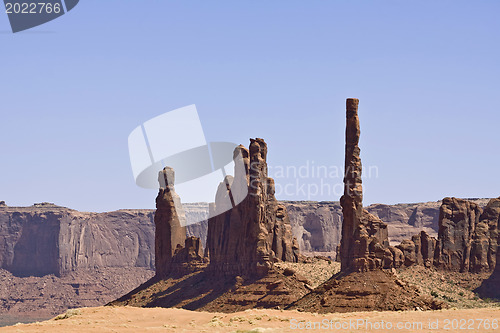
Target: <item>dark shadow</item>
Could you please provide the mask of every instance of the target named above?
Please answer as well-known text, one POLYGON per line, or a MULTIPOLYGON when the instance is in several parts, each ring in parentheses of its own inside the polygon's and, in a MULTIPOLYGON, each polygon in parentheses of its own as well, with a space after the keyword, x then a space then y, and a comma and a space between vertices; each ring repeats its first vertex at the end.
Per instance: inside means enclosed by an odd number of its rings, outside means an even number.
POLYGON ((12 216, 12 224, 17 220, 18 224, 23 226, 20 236, 14 247, 12 264, 7 268, 13 275, 18 277, 37 276, 39 277, 52 274, 60 277, 59 258, 59 246, 60 216, 51 212, 47 212, 43 214, 36 214, 33 218, 24 220, 24 217, 19 213, 15 212, 12 216))
POLYGON ((152 295, 153 300, 145 305, 147 307, 181 307, 190 310, 196 310, 206 305, 230 290, 234 285, 234 278, 226 278, 213 275, 212 272, 202 271, 179 281, 168 287, 167 289, 152 295), (199 298, 200 295, 204 295, 203 297, 199 298), (194 301, 188 302, 193 299, 194 301))
POLYGON ((489 278, 485 279, 478 288, 473 291, 478 294, 483 299, 487 298, 491 299, 500 300, 500 268, 497 266, 489 278))

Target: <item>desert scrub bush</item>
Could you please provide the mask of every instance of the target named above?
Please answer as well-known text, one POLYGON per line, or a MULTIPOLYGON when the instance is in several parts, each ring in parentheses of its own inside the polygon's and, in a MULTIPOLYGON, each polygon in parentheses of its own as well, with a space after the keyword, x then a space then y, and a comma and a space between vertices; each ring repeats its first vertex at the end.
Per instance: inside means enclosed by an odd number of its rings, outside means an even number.
POLYGON ((67 319, 71 317, 76 315, 80 315, 81 313, 82 312, 78 309, 69 309, 63 314, 61 314, 55 317, 54 320, 60 320, 67 319))
POLYGON ((453 298, 446 295, 444 295, 442 296, 445 301, 452 303, 456 302, 458 301, 453 298))

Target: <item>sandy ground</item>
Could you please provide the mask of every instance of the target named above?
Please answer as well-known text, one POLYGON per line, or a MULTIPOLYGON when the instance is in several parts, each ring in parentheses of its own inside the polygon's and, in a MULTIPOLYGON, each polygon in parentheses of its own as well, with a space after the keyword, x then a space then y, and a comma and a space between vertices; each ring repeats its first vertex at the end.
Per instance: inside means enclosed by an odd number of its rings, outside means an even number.
POLYGON ((21 324, 0 328, 0 332, 295 332, 299 331, 338 332, 499 332, 500 308, 493 308, 446 310, 424 312, 420 311, 396 312, 365 312, 322 315, 292 311, 268 310, 249 310, 232 314, 197 312, 179 309, 122 307, 97 307, 68 310, 66 314, 47 321, 29 324, 21 324))

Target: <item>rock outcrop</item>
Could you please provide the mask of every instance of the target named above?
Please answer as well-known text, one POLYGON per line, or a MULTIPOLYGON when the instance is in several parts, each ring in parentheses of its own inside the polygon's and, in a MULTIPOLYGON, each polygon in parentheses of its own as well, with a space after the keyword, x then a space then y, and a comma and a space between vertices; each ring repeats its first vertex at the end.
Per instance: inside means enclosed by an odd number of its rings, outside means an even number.
POLYGON ((438 237, 438 251, 435 263, 436 266, 443 269, 455 271, 469 271, 470 255, 472 240, 481 212, 480 208, 475 204, 465 200, 454 198, 445 198, 440 209, 440 221, 438 237))
POLYGON ((443 307, 444 303, 434 301, 431 297, 422 295, 418 289, 400 281, 391 269, 405 264, 410 265, 423 260, 420 237, 415 238, 418 244, 411 240, 403 241, 397 248, 389 245, 387 225, 374 215, 362 208, 362 190, 360 149, 358 145, 360 134, 359 120, 357 112, 358 106, 358 99, 348 99, 346 105, 347 110, 345 160, 344 193, 340 201, 343 214, 342 237, 339 249, 339 257, 341 264, 341 271, 297 301, 290 305, 290 309, 316 312, 320 313, 358 311, 371 311, 423 309, 439 309, 443 307))
MULTIPOLYGON (((488 204, 483 211, 480 206, 473 202, 468 200, 453 198, 445 198, 442 202, 440 213, 438 238, 436 243, 433 263, 437 268, 450 271, 467 272, 472 272, 474 273, 492 271, 496 265, 496 256, 498 243, 498 228, 500 209, 500 199, 492 199, 488 204)), ((427 249, 430 251, 431 247, 427 249)))
POLYGON ((472 269, 475 271, 482 269, 487 266, 490 270, 493 266, 494 269, 490 277, 484 281, 477 291, 481 296, 486 297, 500 299, 500 271, 500 251, 498 251, 498 245, 500 242, 498 230, 500 226, 500 198, 490 201, 480 218, 481 226, 477 228, 479 231, 473 242, 473 247, 476 251, 473 252, 472 260, 472 269), (489 239, 486 237, 480 237, 488 234, 489 233, 490 235, 489 239), (487 225, 489 225, 489 232, 485 230, 487 225), (494 244, 496 239, 497 245, 494 244))
MULTIPOLYGON (((253 308, 266 308, 285 307, 303 296, 310 290, 307 279, 301 277, 290 271, 286 274, 280 267, 273 265, 278 261, 298 262, 299 257, 297 240, 293 236, 287 212, 285 206, 277 201, 274 195, 274 181, 267 176, 267 146, 263 139, 251 139, 249 150, 241 145, 234 150, 235 178, 227 176, 219 186, 216 195, 215 203, 211 205, 206 244, 209 263, 205 268, 200 238, 190 237, 185 240, 185 246, 177 245, 177 251, 168 260, 168 268, 163 275, 159 275, 110 304, 119 305, 178 307, 194 310, 233 312, 253 308)), ((176 223, 176 219, 169 215, 169 224, 176 223)))
MULTIPOLYGON (((489 272, 496 268, 498 241, 498 232, 500 209, 500 199, 491 199, 484 209, 476 202, 470 200, 453 198, 444 198, 441 204, 438 225, 439 230, 437 239, 423 231, 409 239, 403 240, 396 248, 402 252, 402 260, 394 261, 393 266, 397 268, 401 266, 409 266, 417 264, 454 272, 469 272, 474 273, 489 272)), ((391 247, 394 259, 395 253, 391 247)))
POLYGON ((340 249, 341 270, 345 272, 350 271, 366 271, 384 267, 386 265, 392 265, 393 260, 390 251, 385 251, 389 246, 387 225, 378 218, 363 209, 362 202, 363 195, 361 174, 362 170, 360 155, 360 149, 358 145, 360 134, 360 130, 358 114, 358 99, 347 99, 346 106, 346 134, 345 157, 344 194, 340 201, 343 213, 342 234, 340 249))
POLYGON ((164 277, 170 272, 170 265, 176 250, 180 245, 181 249, 185 243, 186 237, 186 227, 185 214, 181 204, 180 199, 176 192, 174 187, 175 179, 175 174, 173 169, 169 167, 165 167, 159 174, 158 178, 160 185, 159 193, 156 199, 156 206, 157 208, 154 219, 155 225, 155 264, 157 276, 164 277))
POLYGON ((490 200, 488 204, 484 209, 479 218, 479 221, 475 228, 475 233, 472 239, 470 262, 469 270, 473 272, 490 271, 495 269, 497 265, 499 252, 498 249, 499 242, 498 242, 500 223, 500 198, 490 200))
POLYGON ((211 217, 208 221, 207 246, 210 259, 209 270, 226 275, 249 275, 262 276, 268 273, 272 268, 274 260, 298 262, 298 244, 292 233, 291 227, 286 207, 278 202, 274 195, 274 180, 268 177, 266 160, 267 154, 267 146, 263 139, 251 139, 249 150, 242 146, 237 147, 234 153, 235 165, 244 167, 235 167, 235 176, 226 178, 219 186, 216 197, 215 203, 211 208, 211 217), (243 199, 233 200, 245 192, 248 188, 248 195, 243 199), (234 201, 241 203, 227 210, 234 201))
POLYGON ((207 260, 204 255, 203 247, 201 243, 200 238, 192 236, 185 238, 184 246, 178 245, 172 258, 169 264, 169 270, 168 274, 185 274, 193 272, 204 269, 207 265, 207 260))

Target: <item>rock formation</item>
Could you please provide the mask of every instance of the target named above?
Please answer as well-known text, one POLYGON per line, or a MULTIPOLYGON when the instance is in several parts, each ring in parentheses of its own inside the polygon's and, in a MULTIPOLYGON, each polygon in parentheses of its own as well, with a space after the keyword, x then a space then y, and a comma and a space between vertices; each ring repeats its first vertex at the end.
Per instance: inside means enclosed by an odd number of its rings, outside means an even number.
POLYGON ((437 257, 435 263, 436 266, 443 269, 463 272, 469 270, 470 256, 473 235, 481 212, 479 207, 475 204, 465 200, 454 198, 445 198, 440 209, 440 225, 439 225, 437 257))
MULTIPOLYGON (((297 239, 301 253, 307 255, 322 255, 335 258, 337 247, 340 243, 342 222, 342 208, 338 201, 324 201, 320 202, 308 201, 279 201, 287 208, 293 235, 297 239)), ((439 226, 439 212, 441 201, 393 205, 375 204, 363 208, 380 219, 387 225, 390 244, 395 246, 405 239, 410 239, 415 234, 425 231, 428 235, 436 238, 439 226)), ((188 223, 187 230, 188 236, 196 236, 200 238, 205 249, 208 226, 208 204, 198 203, 187 203, 183 205, 188 223), (190 221, 203 221, 199 223, 190 224, 190 221)), ((470 200, 484 207, 487 203, 486 198, 470 200)))
POLYGON ((184 246, 178 245, 172 258, 169 265, 169 273, 185 274, 199 270, 200 270, 206 267, 207 260, 204 256, 203 247, 201 243, 200 238, 192 236, 185 238, 184 246))
POLYGON ((433 259, 433 265, 440 269, 451 271, 478 273, 492 271, 496 265, 496 261, 498 230, 498 217, 500 213, 500 199, 491 199, 484 211, 475 203, 468 200, 453 198, 444 198, 440 210, 438 240, 431 239, 426 250, 429 256, 435 243, 435 247, 433 259))
MULTIPOLYGON (((154 252, 155 241, 154 234, 154 209, 131 209, 100 213, 82 212, 54 205, 38 205, 29 207, 0 206, 0 267, 21 276, 54 274, 58 276, 77 270, 111 267, 142 267, 146 269, 155 269, 154 252), (40 250, 44 247, 51 247, 44 250, 40 250)), ((340 243, 342 218, 341 207, 338 202, 303 202, 279 201, 287 209, 293 234, 297 239, 301 253, 306 255, 321 254, 334 258, 336 246, 340 243)), ((420 233, 420 229, 408 224, 415 210, 423 212, 422 219, 431 222, 434 215, 439 216, 440 202, 427 203, 388 205, 372 205, 365 208, 370 212, 379 217, 387 224, 391 243, 399 244, 403 239, 410 239, 413 234, 420 233)), ((193 214, 195 220, 200 220, 200 216, 208 216, 208 205, 198 204, 183 204, 188 222, 193 214)), ((204 249, 208 225, 207 221, 187 226, 187 235, 201 238, 204 249)), ((423 228, 429 236, 437 236, 438 220, 435 229, 423 228)), ((470 200, 483 207, 489 200, 470 200)))
POLYGON ((358 114, 358 99, 347 99, 346 106, 347 110, 346 115, 345 173, 344 178, 344 194, 340 200, 343 212, 342 235, 340 250, 341 267, 342 271, 363 271, 377 269, 393 263, 391 251, 385 251, 389 245, 387 225, 373 215, 364 210, 362 204, 362 183, 361 176, 362 168, 360 156, 360 149, 358 145, 360 134, 360 130, 358 114))
POLYGON ((360 133, 359 121, 357 112, 358 106, 358 99, 348 99, 346 104, 347 108, 345 159, 344 194, 340 200, 343 214, 342 237, 339 249, 339 256, 341 264, 341 271, 300 299, 288 308, 321 313, 355 311, 427 309, 438 309, 444 307, 443 303, 421 294, 418 289, 400 281, 390 269, 404 264, 411 265, 419 260, 423 262, 423 255, 417 256, 417 252, 421 253, 421 240, 417 247, 413 241, 405 241, 397 247, 389 246, 387 225, 377 217, 364 210, 362 204, 362 191, 360 150, 358 145, 360 133))
POLYGON ((284 205, 279 203, 274 196, 274 180, 268 177, 266 157, 267 153, 267 146, 263 139, 251 139, 249 150, 242 146, 237 147, 234 152, 235 166, 244 166, 235 168, 235 177, 226 177, 225 181, 220 184, 217 192, 215 204, 211 208, 211 217, 208 222, 207 246, 210 259, 209 270, 227 275, 252 275, 263 276, 271 270, 275 260, 298 262, 298 244, 292 233, 287 211, 284 205), (248 188, 248 195, 236 206, 228 210, 235 197, 241 196, 248 188))
MULTIPOLYGON (((200 239, 191 236, 185 240, 185 246, 178 245, 175 253, 168 258, 166 273, 147 282, 111 304, 116 305, 179 307, 194 310, 233 312, 253 308, 268 308, 285 307, 303 296, 310 290, 309 281, 290 270, 285 275, 285 269, 273 264, 278 261, 297 262, 299 258, 298 245, 292 234, 291 227, 285 206, 277 201, 274 195, 274 181, 267 176, 267 146, 262 139, 252 139, 248 150, 241 145, 234 150, 235 172, 234 178, 229 176, 218 186, 215 203, 211 205, 206 242, 209 265, 205 268, 200 239)), ((176 224, 176 219, 168 215, 168 222, 176 224)), ((170 212, 172 207, 170 203, 164 211, 170 212)), ((162 188, 158 197, 165 195, 162 188)), ((167 239, 166 245, 174 244, 167 239)), ((161 254, 166 256, 172 252, 161 254)))
POLYGON ((495 269, 497 265, 499 252, 498 249, 499 242, 498 242, 500 222, 500 198, 490 200, 480 216, 479 221, 475 228, 475 233, 472 239, 470 262, 470 271, 473 272, 490 271, 495 269))
POLYGON ((393 267, 409 266, 417 264, 449 271, 478 273, 491 271, 496 267, 498 240, 498 230, 500 210, 500 199, 491 199, 483 210, 477 203, 471 200, 452 198, 444 198, 441 204, 438 225, 439 230, 437 239, 423 231, 409 239, 404 240, 395 247, 390 247, 394 257, 393 267), (396 260, 397 253, 393 249, 399 249, 402 253, 402 260, 396 260))
POLYGON ((500 270, 500 251, 498 251, 498 244, 500 244, 498 229, 500 226, 500 198, 490 201, 480 218, 480 225, 476 230, 480 229, 473 241, 473 247, 474 251, 471 260, 472 270, 475 271, 486 268, 494 269, 490 277, 484 281, 477 291, 481 296, 486 297, 500 299, 500 270), (489 233, 490 238, 483 237, 489 233), (489 230, 485 230, 488 224, 489 230), (496 240, 497 245, 494 244, 496 240))
POLYGON ((166 276, 170 271, 170 265, 173 257, 178 246, 182 247, 185 243, 186 236, 185 219, 185 215, 179 197, 175 191, 174 186, 175 178, 175 174, 173 169, 169 167, 165 167, 159 174, 159 179, 160 187, 158 195, 156 199, 156 211, 154 220, 155 224, 155 264, 157 276, 166 276))

